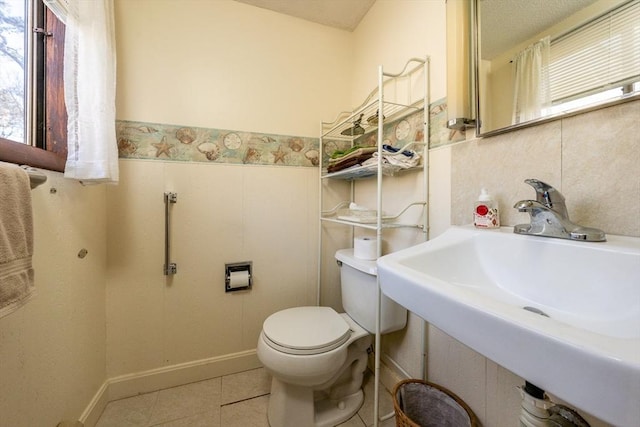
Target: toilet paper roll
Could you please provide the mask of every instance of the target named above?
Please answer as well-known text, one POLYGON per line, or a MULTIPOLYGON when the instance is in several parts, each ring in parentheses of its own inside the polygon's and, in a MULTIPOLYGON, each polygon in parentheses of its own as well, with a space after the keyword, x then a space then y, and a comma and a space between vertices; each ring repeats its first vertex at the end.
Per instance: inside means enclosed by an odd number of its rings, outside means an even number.
POLYGON ((249 272, 245 270, 241 271, 234 271, 230 272, 229 279, 229 284, 228 288, 232 289, 237 288, 243 288, 249 286, 249 272))
POLYGON ((367 237, 356 237, 354 240, 354 257, 365 260, 377 260, 377 238, 367 237))

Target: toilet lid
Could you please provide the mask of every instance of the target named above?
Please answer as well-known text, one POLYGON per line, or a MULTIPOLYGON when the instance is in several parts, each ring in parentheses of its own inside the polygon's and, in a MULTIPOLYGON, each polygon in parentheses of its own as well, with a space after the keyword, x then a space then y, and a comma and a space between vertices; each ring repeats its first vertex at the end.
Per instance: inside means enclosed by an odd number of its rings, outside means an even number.
POLYGON ((268 317, 263 324, 263 332, 266 338, 281 351, 294 354, 315 354, 328 351, 338 347, 347 341, 350 336, 350 329, 348 323, 335 311, 328 307, 296 307, 277 312, 268 317))

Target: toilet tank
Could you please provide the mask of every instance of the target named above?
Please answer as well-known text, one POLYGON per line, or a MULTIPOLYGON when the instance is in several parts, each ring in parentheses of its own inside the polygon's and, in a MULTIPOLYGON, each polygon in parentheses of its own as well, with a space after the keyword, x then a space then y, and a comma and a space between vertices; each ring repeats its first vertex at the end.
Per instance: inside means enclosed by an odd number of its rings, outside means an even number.
MULTIPOLYGON (((338 261, 340 266, 341 289, 342 295, 342 304, 347 314, 362 327, 371 333, 375 333, 376 325, 377 266, 375 261, 364 260, 354 257, 353 249, 341 249, 336 252, 335 257, 338 261)), ((406 325, 407 317, 407 310, 382 294, 381 307, 381 333, 388 333, 402 329, 406 325)))

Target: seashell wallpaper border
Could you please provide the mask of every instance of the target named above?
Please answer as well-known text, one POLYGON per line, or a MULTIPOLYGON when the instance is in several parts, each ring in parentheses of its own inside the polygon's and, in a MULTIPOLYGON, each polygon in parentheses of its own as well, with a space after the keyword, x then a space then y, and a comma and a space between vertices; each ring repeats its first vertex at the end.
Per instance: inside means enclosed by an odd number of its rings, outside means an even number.
MULTIPOLYGON (((147 159, 234 164, 287 166, 308 167, 318 167, 320 163, 319 138, 256 133, 239 131, 142 122, 122 120, 116 120, 116 131, 119 157, 129 159, 147 159)), ((465 139, 464 132, 453 131, 446 128, 446 98, 430 104, 431 136, 430 134, 430 148, 442 146, 465 139)), ((407 120, 420 120, 422 112, 408 116, 407 120)), ((385 134, 393 128, 394 123, 387 123, 385 127, 385 134)), ((322 153, 325 157, 331 153, 322 153)))

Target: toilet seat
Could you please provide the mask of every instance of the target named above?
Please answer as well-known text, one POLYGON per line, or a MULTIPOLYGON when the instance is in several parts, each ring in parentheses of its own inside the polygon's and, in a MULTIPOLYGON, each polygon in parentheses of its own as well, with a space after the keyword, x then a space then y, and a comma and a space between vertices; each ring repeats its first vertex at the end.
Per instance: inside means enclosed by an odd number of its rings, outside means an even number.
POLYGON ((339 347, 349 340, 351 332, 349 325, 337 312, 329 307, 296 307, 277 312, 268 317, 263 324, 263 334, 265 341, 270 347, 287 354, 304 355, 312 355, 327 352, 339 347))

